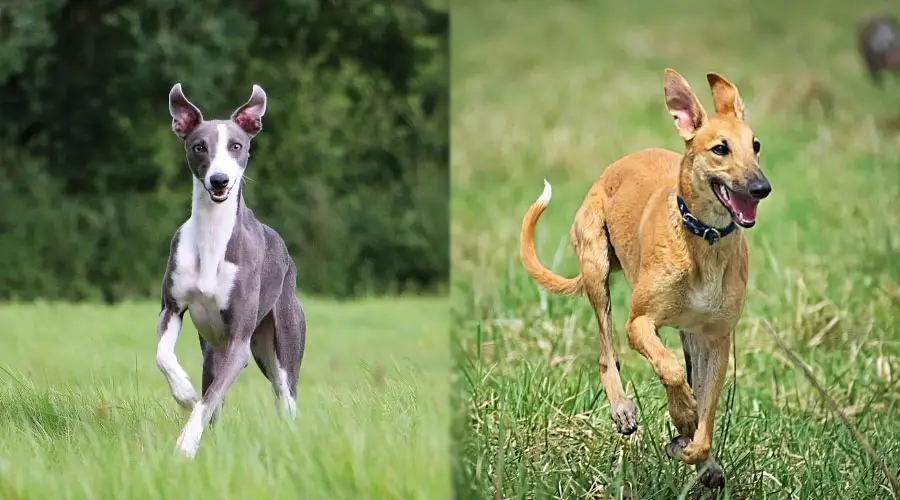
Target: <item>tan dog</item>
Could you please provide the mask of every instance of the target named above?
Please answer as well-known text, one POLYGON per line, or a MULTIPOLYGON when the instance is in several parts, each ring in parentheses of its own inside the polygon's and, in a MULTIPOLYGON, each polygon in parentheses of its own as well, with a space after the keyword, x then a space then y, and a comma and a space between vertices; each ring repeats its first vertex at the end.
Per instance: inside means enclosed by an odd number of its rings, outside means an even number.
POLYGON ((757 204, 771 192, 771 186, 758 165, 760 143, 743 119, 744 108, 735 85, 716 73, 707 74, 717 116, 709 117, 686 81, 675 70, 667 69, 664 75, 665 103, 685 144, 684 155, 661 149, 650 149, 625 156, 609 166, 591 188, 571 227, 570 240, 579 260, 581 273, 575 278, 563 278, 546 269, 537 259, 533 239, 534 227, 551 198, 551 186, 545 181, 545 190, 525 215, 521 232, 521 259, 528 273, 550 293, 570 296, 585 291, 595 312, 600 332, 600 376, 618 432, 628 435, 637 430, 636 407, 623 390, 613 345, 608 281, 611 271, 623 270, 632 292, 626 329, 629 345, 648 360, 666 390, 670 417, 679 434, 666 448, 668 455, 705 468, 700 480, 710 488, 724 485, 724 472, 710 457, 716 407, 727 370, 733 332, 741 314, 745 296, 748 270, 747 247, 742 229, 755 225, 757 204), (658 336, 659 327, 670 326, 680 330, 687 368, 687 378, 675 354, 665 348, 658 336))

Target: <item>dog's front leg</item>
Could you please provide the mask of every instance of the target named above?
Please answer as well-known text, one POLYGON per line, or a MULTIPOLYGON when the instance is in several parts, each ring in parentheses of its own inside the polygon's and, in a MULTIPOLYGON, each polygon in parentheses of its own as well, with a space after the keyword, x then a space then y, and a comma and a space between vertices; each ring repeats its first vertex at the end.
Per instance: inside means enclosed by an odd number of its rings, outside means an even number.
POLYGON ((710 456, 715 417, 720 394, 726 376, 733 332, 726 335, 718 337, 705 335, 701 337, 695 336, 694 343, 696 356, 705 358, 703 374, 703 384, 696 387, 696 392, 698 407, 698 425, 691 442, 684 448, 682 457, 685 462, 691 464, 699 464, 708 460, 710 456))
POLYGON ((656 326, 650 317, 645 315, 638 315, 629 320, 626 325, 628 340, 631 347, 638 352, 650 362, 657 376, 666 389, 669 413, 672 421, 679 433, 686 436, 694 435, 697 427, 697 404, 685 378, 685 374, 674 353, 665 348, 658 337, 656 326))
MULTIPOLYGON (((708 370, 710 359, 707 339, 703 335, 682 330, 680 334, 684 351, 688 380, 702 413, 704 398, 709 393, 708 386, 708 370)), ((706 460, 695 465, 697 471, 701 474, 700 479, 701 483, 709 488, 720 488, 724 486, 725 478, 723 468, 711 457, 706 460)), ((683 453, 685 448, 691 443, 693 436, 676 436, 665 448, 666 453, 670 458, 684 459, 683 453)))
POLYGON ((165 306, 160 313, 158 321, 158 343, 156 359, 157 365, 167 381, 172 395, 178 404, 187 409, 192 409, 198 398, 187 373, 179 363, 175 353, 175 347, 181 328, 185 309, 177 310, 165 306))
POLYGON ((221 353, 216 353, 217 357, 216 370, 211 383, 200 401, 194 407, 188 421, 178 439, 176 445, 179 451, 187 458, 194 458, 204 429, 217 409, 222 405, 226 393, 250 360, 250 346, 249 339, 240 339, 236 338, 231 341, 221 353))

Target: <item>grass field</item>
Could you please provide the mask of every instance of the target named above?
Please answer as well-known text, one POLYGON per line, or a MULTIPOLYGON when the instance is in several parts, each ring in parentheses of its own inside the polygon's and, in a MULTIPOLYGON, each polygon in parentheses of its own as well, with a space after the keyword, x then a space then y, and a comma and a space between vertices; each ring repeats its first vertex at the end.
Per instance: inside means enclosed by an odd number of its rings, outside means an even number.
MULTIPOLYGON (((664 392, 647 362, 629 350, 624 337, 628 289, 620 274, 613 281, 615 335, 626 389, 637 400, 641 429, 628 439, 615 434, 597 372, 597 327, 586 298, 544 298, 518 262, 518 236, 523 213, 541 192, 543 177, 553 183, 553 200, 537 226, 537 248, 543 263, 571 277, 579 271, 567 238, 570 224, 588 189, 606 165, 625 154, 648 147, 684 148, 663 106, 663 68, 674 67, 688 79, 708 110, 712 109, 705 72, 720 72, 740 87, 750 122, 762 143, 762 166, 775 190, 760 206, 757 226, 746 233, 752 257, 747 302, 736 336, 735 353, 719 408, 713 448, 729 479, 719 498, 892 498, 886 478, 761 327, 768 320, 809 366, 880 455, 897 471, 900 457, 900 78, 880 92, 869 83, 855 49, 855 21, 870 12, 898 11, 894 2, 774 2, 609 2, 559 1, 480 2, 459 0, 452 8, 452 316, 456 362, 454 422, 456 493, 463 498, 609 498, 658 499, 707 497, 692 468, 664 458, 663 446, 674 434, 666 413, 664 392)), ((664 328, 660 336, 681 357, 677 333, 664 328)))
MULTIPOLYGON (((1 499, 203 499, 314 499, 366 498, 449 499, 449 442, 447 318, 447 300, 411 298, 340 303, 304 299, 308 320, 307 348, 298 386, 298 420, 290 424, 280 419, 269 384, 252 361, 227 396, 220 425, 204 434, 196 460, 189 463, 175 454, 175 441, 188 416, 178 409, 155 363, 157 306, 154 302, 108 307, 84 305, 0 305, 0 324, 4 325, 0 347, 0 489, 1 499)), ((176 351, 199 391, 200 355, 196 332, 187 320, 176 351)))

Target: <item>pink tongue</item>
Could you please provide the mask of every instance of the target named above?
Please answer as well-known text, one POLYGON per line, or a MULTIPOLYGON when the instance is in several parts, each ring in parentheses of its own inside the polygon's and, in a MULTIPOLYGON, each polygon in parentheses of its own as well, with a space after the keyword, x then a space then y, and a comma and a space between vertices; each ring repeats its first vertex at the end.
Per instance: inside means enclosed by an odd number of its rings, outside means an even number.
POLYGON ((758 200, 754 200, 732 192, 730 195, 730 206, 741 221, 746 222, 754 222, 756 218, 756 215, 758 200))

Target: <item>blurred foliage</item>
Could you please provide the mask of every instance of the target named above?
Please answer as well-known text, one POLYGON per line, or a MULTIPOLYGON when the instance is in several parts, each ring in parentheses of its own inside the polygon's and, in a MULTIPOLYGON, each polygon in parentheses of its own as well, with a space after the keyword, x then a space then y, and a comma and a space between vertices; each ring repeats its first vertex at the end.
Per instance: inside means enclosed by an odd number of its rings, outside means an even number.
POLYGON ((230 2, 163 0, 30 0, 23 2, 0 0, 0 117, 0 165, 5 180, 0 184, 0 299, 116 300, 157 295, 172 232, 189 216, 191 184, 181 142, 171 133, 166 94, 176 81, 207 118, 224 118, 249 98, 252 84, 260 84, 270 96, 263 131, 254 141, 244 194, 258 217, 283 235, 298 265, 298 287, 307 292, 344 297, 443 287, 448 273, 448 14, 419 1, 337 0, 249 0, 230 2))

